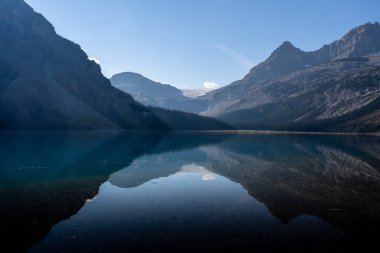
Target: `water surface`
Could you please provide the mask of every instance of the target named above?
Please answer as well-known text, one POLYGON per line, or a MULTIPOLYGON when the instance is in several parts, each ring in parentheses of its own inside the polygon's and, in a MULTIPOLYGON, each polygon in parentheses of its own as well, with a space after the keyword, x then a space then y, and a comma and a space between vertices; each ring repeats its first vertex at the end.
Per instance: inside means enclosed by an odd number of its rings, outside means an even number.
POLYGON ((0 134, 0 211, 2 228, 6 235, 1 239, 4 246, 12 246, 16 252, 241 252, 313 252, 328 251, 341 252, 354 249, 363 250, 376 243, 380 222, 380 138, 367 136, 237 135, 207 134, 173 134, 167 135, 147 133, 6 133, 0 134))

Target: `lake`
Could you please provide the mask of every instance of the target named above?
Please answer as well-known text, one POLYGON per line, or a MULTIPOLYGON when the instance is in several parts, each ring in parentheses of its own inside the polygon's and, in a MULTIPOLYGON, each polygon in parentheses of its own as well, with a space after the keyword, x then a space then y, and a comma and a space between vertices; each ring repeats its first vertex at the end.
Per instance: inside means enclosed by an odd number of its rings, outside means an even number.
POLYGON ((0 133, 0 219, 2 231, 1 243, 3 248, 11 247, 14 252, 319 252, 357 250, 365 252, 368 247, 377 245, 380 221, 380 138, 375 136, 317 135, 241 135, 210 133, 173 133, 169 134, 116 132, 20 133, 0 133))

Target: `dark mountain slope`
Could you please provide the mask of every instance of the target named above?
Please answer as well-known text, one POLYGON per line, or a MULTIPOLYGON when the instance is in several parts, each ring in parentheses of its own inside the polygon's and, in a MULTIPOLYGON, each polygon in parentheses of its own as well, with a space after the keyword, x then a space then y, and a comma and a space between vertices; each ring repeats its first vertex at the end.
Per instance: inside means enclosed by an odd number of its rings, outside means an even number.
MULTIPOLYGON (((112 86, 109 80, 103 76, 99 65, 89 59, 80 46, 57 35, 52 25, 41 15, 37 13, 22 0, 0 0, 0 129, 43 129, 47 130, 58 129, 67 129, 146 130, 165 131, 171 129, 175 130, 176 120, 173 113, 170 117, 171 121, 164 123, 149 109, 134 100, 132 96, 112 86)), ((197 128, 210 129, 208 118, 202 123, 203 117, 189 117, 186 113, 183 117, 196 119, 197 128)), ((218 125, 218 129, 226 125, 215 120, 214 126, 218 125)), ((180 112, 174 114, 181 117, 180 112)))
POLYGON ((23 0, 0 0, 0 109, 0 125, 9 129, 146 129, 166 129, 165 125, 160 122, 152 113, 141 105, 135 102, 131 96, 111 86, 110 82, 102 75, 99 66, 89 59, 79 46, 57 35, 52 25, 41 15, 34 12, 23 0))

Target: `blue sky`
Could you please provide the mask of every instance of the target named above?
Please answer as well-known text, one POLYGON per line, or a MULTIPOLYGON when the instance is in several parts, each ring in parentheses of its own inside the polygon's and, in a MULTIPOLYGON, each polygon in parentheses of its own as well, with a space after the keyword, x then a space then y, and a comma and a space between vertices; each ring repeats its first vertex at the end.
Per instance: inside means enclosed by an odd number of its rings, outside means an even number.
POLYGON ((26 0, 36 11, 42 13, 55 27, 59 34, 81 45, 89 56, 99 59, 104 74, 109 77, 118 72, 131 71, 140 73, 151 79, 183 88, 202 88, 205 81, 212 87, 212 81, 222 86, 241 78, 256 64, 266 59, 283 41, 288 40, 303 50, 314 50, 339 38, 352 28, 367 22, 380 21, 380 0, 322 0, 314 1, 290 0, 138 0, 26 0))

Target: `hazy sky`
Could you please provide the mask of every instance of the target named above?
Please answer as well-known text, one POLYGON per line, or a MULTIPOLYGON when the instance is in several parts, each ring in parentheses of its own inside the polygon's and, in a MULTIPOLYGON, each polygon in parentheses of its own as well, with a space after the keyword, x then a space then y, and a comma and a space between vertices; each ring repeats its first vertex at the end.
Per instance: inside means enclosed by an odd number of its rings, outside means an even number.
POLYGON ((256 64, 266 59, 283 41, 288 40, 303 50, 314 50, 340 37, 350 29, 366 22, 380 21, 380 0, 320 0, 316 1, 292 0, 148 0, 26 0, 36 11, 42 13, 55 27, 59 34, 81 45, 88 55, 99 60, 104 74, 109 77, 118 72, 131 71, 140 73, 151 79, 183 88, 202 88, 205 82, 210 88, 216 83, 222 86, 241 78, 256 64))

